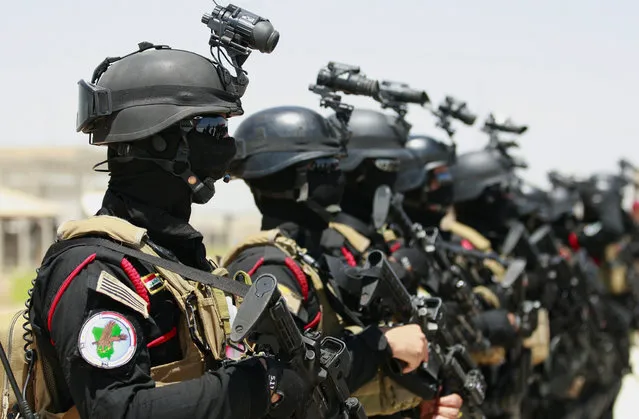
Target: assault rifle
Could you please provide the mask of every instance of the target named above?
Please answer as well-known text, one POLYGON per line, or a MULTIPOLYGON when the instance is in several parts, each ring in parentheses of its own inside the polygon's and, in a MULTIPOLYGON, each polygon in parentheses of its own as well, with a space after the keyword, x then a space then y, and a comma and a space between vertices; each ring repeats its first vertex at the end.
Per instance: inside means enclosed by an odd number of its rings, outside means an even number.
POLYGON ((367 419, 363 409, 357 398, 351 397, 345 378, 350 370, 351 358, 344 342, 330 336, 322 337, 319 332, 307 331, 302 334, 297 327, 277 286, 277 280, 271 274, 263 274, 257 278, 244 298, 232 326, 231 341, 240 343, 246 339, 256 345, 251 350, 255 353, 264 352, 276 357, 281 361, 290 363, 297 372, 313 389, 311 398, 301 411, 296 411, 292 417, 296 419, 367 419))
MULTIPOLYGON (((433 379, 443 386, 444 391, 448 393, 459 393, 463 398, 465 407, 471 418, 484 418, 480 407, 485 398, 486 384, 483 376, 468 354, 464 345, 459 344, 449 332, 445 324, 445 315, 441 299, 410 295, 388 262, 385 255, 380 251, 373 251, 368 254, 364 269, 368 271, 368 276, 376 279, 363 285, 360 303, 361 309, 367 311, 381 320, 418 324, 428 339, 429 345, 429 362, 418 370, 418 374, 423 376, 423 386, 432 386, 433 379)), ((404 377, 393 377, 396 381, 412 391, 410 383, 405 383, 404 377)))
POLYGON ((471 326, 471 319, 481 313, 482 309, 471 288, 464 272, 456 265, 451 264, 446 254, 446 250, 440 241, 437 228, 425 229, 418 223, 413 223, 405 212, 402 206, 403 196, 396 193, 391 200, 390 213, 403 232, 405 237, 410 239, 409 245, 421 250, 428 261, 430 269, 429 278, 423 278, 422 283, 428 291, 445 299, 455 301, 460 307, 462 312, 453 319, 456 327, 451 329, 463 337, 462 342, 471 350, 483 351, 489 348, 490 344, 484 337, 482 333, 471 326))
MULTIPOLYGON (((402 196, 397 193, 391 203, 391 208, 397 221, 414 246, 423 251, 430 261, 431 271, 439 280, 439 296, 451 298, 458 302, 472 313, 476 311, 477 301, 464 276, 464 272, 457 266, 450 262, 437 228, 423 228, 419 223, 412 223, 402 207, 402 196)), ((525 294, 526 278, 524 274, 525 262, 520 260, 516 263, 511 263, 501 283, 504 291, 508 295, 514 311, 520 316, 520 333, 521 337, 516 348, 509 352, 509 363, 513 373, 510 375, 512 382, 508 387, 507 395, 502 398, 507 411, 514 411, 519 409, 527 388, 527 381, 530 374, 530 351, 523 349, 523 339, 531 334, 537 325, 537 310, 540 304, 533 302, 525 302, 525 294)))

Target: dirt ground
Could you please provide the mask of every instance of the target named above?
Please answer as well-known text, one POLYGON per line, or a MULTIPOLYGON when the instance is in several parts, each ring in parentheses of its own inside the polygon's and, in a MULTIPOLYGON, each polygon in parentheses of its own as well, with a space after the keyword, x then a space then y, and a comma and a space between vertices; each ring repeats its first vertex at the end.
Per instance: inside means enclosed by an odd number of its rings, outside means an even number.
POLYGON ((639 348, 635 347, 632 351, 632 363, 635 370, 634 374, 630 374, 625 377, 622 389, 615 406, 615 419, 634 419, 639 417, 639 398, 637 397, 639 394, 639 348))

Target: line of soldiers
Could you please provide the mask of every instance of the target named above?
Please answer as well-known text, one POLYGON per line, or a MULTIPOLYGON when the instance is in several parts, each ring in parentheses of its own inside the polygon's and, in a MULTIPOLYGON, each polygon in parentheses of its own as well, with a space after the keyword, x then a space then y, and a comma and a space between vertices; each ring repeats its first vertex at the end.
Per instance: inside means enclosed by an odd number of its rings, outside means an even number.
MULTIPOLYGON (((526 184, 515 170, 525 165, 509 152, 517 143, 502 136, 523 134, 527 128, 490 115, 483 126, 490 139, 483 149, 458 155, 455 144, 412 133, 406 117, 409 102, 430 106, 428 95, 405 85, 368 79, 354 66, 332 63, 321 70, 311 90, 321 95, 321 105, 335 111, 327 119, 312 109, 294 106, 270 108, 247 116, 230 137, 226 120, 243 112, 240 101, 249 81, 241 67, 252 49, 272 53, 280 36, 268 20, 232 5, 217 8, 202 20, 211 30, 210 47, 226 50, 236 74, 227 71, 215 53, 212 60, 190 52, 144 42, 131 55, 107 58, 97 67, 90 82, 80 81, 77 129, 90 135, 90 144, 107 146, 109 183, 101 208, 93 218, 64 222, 38 270, 27 304, 3 329, 2 418, 367 418, 610 418, 623 376, 629 372, 630 335, 639 320, 636 268, 637 219, 622 209, 623 188, 635 184, 635 167, 623 161, 621 173, 579 180, 551 172, 552 191, 544 191, 526 184), (192 203, 203 204, 213 198, 215 180, 244 179, 262 216, 262 228, 216 261, 208 259, 202 235, 188 224, 192 203), (337 92, 369 96, 398 115, 348 106, 337 92)), ((449 97, 432 112, 452 141, 453 119, 472 126, 476 119, 463 103, 449 97)))

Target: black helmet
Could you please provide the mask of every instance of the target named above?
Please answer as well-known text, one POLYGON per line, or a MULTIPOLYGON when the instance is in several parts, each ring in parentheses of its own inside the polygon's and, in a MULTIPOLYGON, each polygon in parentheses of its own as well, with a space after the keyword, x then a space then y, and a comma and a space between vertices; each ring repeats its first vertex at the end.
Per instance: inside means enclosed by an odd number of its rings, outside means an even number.
POLYGON ((510 162, 497 150, 490 148, 480 150, 467 153, 458 156, 454 165, 450 166, 454 184, 454 201, 457 202, 469 201, 478 198, 486 188, 496 185, 511 185, 515 179, 510 162))
POLYGON ((547 193, 547 204, 542 210, 541 215, 542 219, 547 222, 553 223, 559 220, 564 216, 573 215, 575 206, 581 201, 578 193, 575 189, 571 189, 560 185, 557 185, 547 193))
MULTIPOLYGON (((404 125, 397 121, 397 118, 387 114, 373 110, 355 109, 352 113, 348 126, 351 135, 348 141, 347 156, 341 160, 340 166, 343 171, 348 172, 357 168, 366 158, 379 158, 392 159, 396 158, 402 160, 409 159, 410 155, 404 148, 408 135, 408 131, 404 125)), ((334 115, 330 115, 329 120, 335 124, 339 123, 334 115)))
POLYGON ((599 174, 594 174, 584 181, 578 182, 577 187, 584 206, 584 218, 599 218, 608 211, 621 206, 623 199, 623 189, 627 184, 627 180, 617 175, 601 173, 599 174))
POLYGON ((541 215, 547 206, 549 201, 548 193, 542 189, 532 185, 525 183, 522 181, 519 186, 520 187, 515 188, 513 200, 517 208, 517 212, 519 216, 526 217, 534 215, 541 215))
POLYGON ((83 80, 79 82, 79 104, 77 118, 77 131, 92 134, 91 143, 97 145, 134 141, 149 137, 182 120, 203 115, 218 115, 226 117, 243 114, 240 100, 226 91, 215 64, 207 58, 191 52, 172 49, 166 46, 155 46, 148 43, 140 43, 140 50, 119 59, 106 59, 96 70, 90 84, 83 80))
POLYGON ((426 135, 411 135, 405 145, 405 148, 411 152, 411 158, 403 162, 396 185, 396 189, 400 192, 404 192, 415 189, 423 185, 427 178, 428 172, 437 167, 453 164, 454 156, 454 148, 444 143, 426 135))
POLYGON ((235 132, 237 151, 231 170, 233 175, 245 179, 250 179, 264 177, 280 171, 298 163, 319 158, 336 156, 344 152, 343 143, 335 128, 320 114, 310 109, 296 106, 284 106, 262 110, 244 119, 235 132))

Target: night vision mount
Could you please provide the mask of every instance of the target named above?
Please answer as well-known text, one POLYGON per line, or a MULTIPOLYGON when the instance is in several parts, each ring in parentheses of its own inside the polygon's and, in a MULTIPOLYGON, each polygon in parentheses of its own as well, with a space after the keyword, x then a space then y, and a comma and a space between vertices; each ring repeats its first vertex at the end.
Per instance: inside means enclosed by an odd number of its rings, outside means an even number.
POLYGON ((477 116, 468 109, 467 104, 450 96, 446 96, 443 102, 435 109, 431 109, 432 114, 437 118, 436 126, 444 130, 452 141, 455 131, 451 124, 451 119, 455 119, 470 127, 475 123, 477 116))
POLYGON ((431 102, 426 92, 411 88, 408 84, 400 82, 388 81, 381 81, 379 84, 379 92, 375 99, 380 102, 383 109, 389 108, 395 111, 401 120, 403 120, 407 112, 407 103, 413 103, 418 104, 423 107, 431 102))
POLYGON ((620 170, 620 177, 624 179, 635 187, 635 189, 639 189, 639 168, 632 163, 628 160, 624 159, 620 159, 618 163, 620 170))
POLYGON ((510 163, 514 168, 528 168, 527 163, 521 159, 517 158, 509 153, 510 149, 519 147, 519 144, 514 140, 504 140, 500 138, 500 133, 505 133, 521 135, 528 130, 528 126, 515 124, 509 117, 499 117, 492 113, 486 118, 482 131, 489 135, 489 142, 488 147, 498 150, 510 163))
POLYGON ((328 87, 315 85, 309 85, 309 90, 321 96, 320 103, 321 107, 329 108, 334 110, 336 118, 338 122, 335 127, 341 135, 341 139, 344 144, 350 139, 350 133, 348 126, 354 107, 348 104, 342 103, 341 96, 328 87))
POLYGON ((316 84, 336 91, 340 91, 346 94, 360 95, 370 97, 380 103, 383 109, 389 108, 395 111, 399 115, 399 120, 405 123, 404 118, 407 112, 407 103, 416 103, 424 106, 431 101, 425 91, 421 91, 410 88, 410 86, 404 83, 389 81, 378 81, 367 77, 361 73, 360 67, 342 63, 333 62, 329 62, 327 66, 319 71, 317 78, 316 84))
POLYGON ((257 50, 263 53, 271 53, 277 45, 279 40, 279 33, 272 25, 269 20, 231 4, 227 6, 219 6, 216 2, 216 6, 211 14, 204 14, 201 21, 211 29, 211 35, 209 41, 212 55, 217 62, 223 83, 228 87, 231 93, 241 97, 246 89, 249 81, 242 67, 252 50, 257 50), (235 70, 237 76, 233 76, 222 64, 220 58, 220 48, 224 49, 228 54, 227 58, 235 70), (217 58, 213 52, 213 48, 218 48, 217 58))
POLYGON ((558 188, 558 187, 567 189, 572 190, 576 189, 578 182, 573 176, 563 175, 558 172, 553 170, 553 171, 548 172, 547 177, 549 181, 554 188, 558 188))

